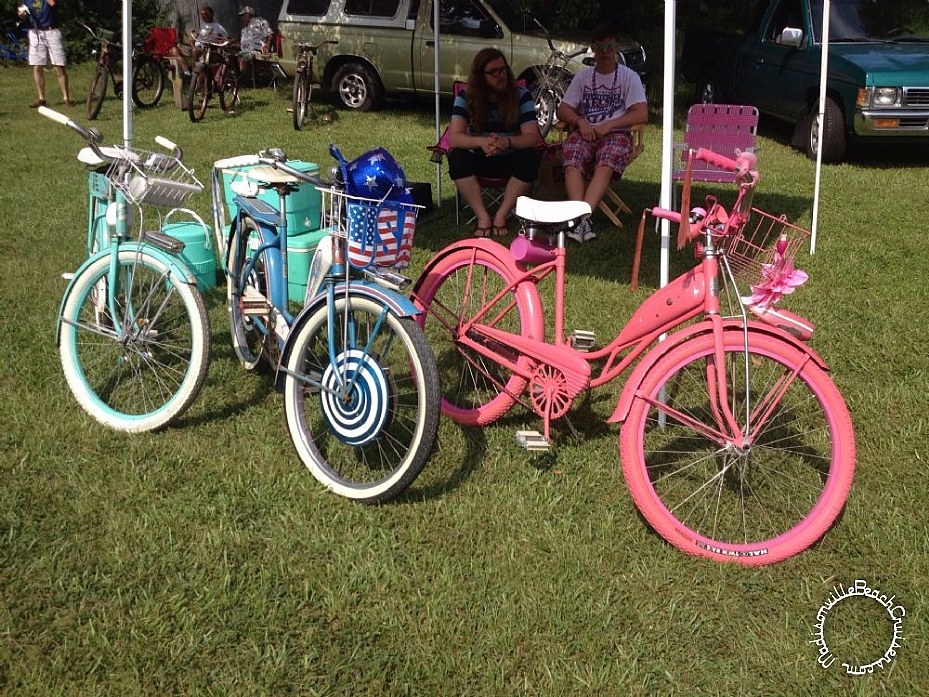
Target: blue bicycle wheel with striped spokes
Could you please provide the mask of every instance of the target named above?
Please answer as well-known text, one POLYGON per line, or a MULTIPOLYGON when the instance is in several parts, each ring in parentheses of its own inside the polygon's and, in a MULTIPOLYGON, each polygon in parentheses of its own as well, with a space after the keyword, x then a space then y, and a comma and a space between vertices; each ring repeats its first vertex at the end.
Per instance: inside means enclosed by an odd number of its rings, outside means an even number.
POLYGON ((341 353, 335 362, 328 365, 321 379, 320 403, 323 413, 331 432, 342 442, 352 446, 362 446, 375 439, 386 423, 391 407, 391 388, 386 373, 376 361, 359 349, 349 349, 341 353))

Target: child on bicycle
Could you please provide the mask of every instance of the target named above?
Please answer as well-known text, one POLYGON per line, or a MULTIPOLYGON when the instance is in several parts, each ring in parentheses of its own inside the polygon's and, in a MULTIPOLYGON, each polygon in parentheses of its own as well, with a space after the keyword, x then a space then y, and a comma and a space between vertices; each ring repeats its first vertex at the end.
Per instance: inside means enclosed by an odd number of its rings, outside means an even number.
MULTIPOLYGON (((633 147, 632 137, 626 128, 647 122, 648 116, 645 91, 638 74, 618 62, 616 54, 619 48, 617 31, 610 23, 600 23, 592 32, 591 45, 595 58, 595 65, 581 69, 573 78, 558 109, 558 118, 573 129, 563 144, 566 192, 569 199, 586 201, 593 211, 597 208, 612 178, 621 175, 628 164, 633 147)), ((585 242, 596 237, 588 218, 568 234, 574 241, 585 242)))

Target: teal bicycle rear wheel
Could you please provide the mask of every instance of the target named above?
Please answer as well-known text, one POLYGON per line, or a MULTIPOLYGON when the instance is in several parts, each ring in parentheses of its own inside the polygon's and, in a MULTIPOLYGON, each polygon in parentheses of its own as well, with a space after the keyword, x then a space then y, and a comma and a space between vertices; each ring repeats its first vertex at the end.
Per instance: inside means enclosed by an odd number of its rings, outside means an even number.
POLYGON ((164 427, 184 413, 199 394, 207 375, 211 349, 211 335, 205 304, 195 284, 189 284, 177 275, 177 271, 157 257, 135 249, 119 250, 115 275, 109 275, 111 256, 103 254, 86 266, 74 280, 63 302, 59 338, 59 352, 67 383, 81 407, 99 422, 115 430, 127 432, 151 431, 164 427), (110 283, 116 283, 114 309, 110 308, 107 296, 110 283))

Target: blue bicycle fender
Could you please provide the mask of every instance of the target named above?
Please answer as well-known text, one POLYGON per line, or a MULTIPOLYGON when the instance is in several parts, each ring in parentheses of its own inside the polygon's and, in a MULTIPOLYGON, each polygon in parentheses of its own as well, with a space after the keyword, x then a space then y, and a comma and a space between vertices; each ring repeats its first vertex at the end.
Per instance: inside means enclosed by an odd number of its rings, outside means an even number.
MULTIPOLYGON (((150 244, 135 242, 127 242, 120 245, 120 251, 125 250, 133 251, 142 250, 148 255, 157 259, 163 263, 170 269, 172 274, 183 279, 186 284, 197 286, 197 279, 193 272, 176 256, 150 244)), ((60 329, 65 303, 71 292, 76 280, 80 277, 87 267, 94 263, 101 257, 109 257, 112 252, 108 249, 88 257, 74 273, 62 297, 56 322, 55 342, 57 347, 60 342, 60 329)))
POLYGON ((250 197, 238 195, 233 200, 234 206, 259 223, 263 223, 276 228, 280 226, 281 219, 278 210, 266 202, 255 197, 250 197))
MULTIPOLYGON (((672 349, 687 340, 699 335, 713 332, 712 324, 708 321, 703 321, 678 332, 673 333, 646 354, 635 367, 624 386, 616 407, 611 416, 607 419, 607 423, 621 423, 627 418, 638 389, 648 372, 672 349)), ((749 321, 748 326, 750 331, 771 335, 786 342, 807 355, 823 370, 828 370, 828 366, 810 346, 784 331, 767 324, 749 321)), ((742 320, 732 319, 723 321, 724 331, 736 331, 742 335, 742 320)))
MULTIPOLYGON (((400 317, 413 317, 422 313, 409 298, 401 294, 384 288, 370 281, 352 280, 350 294, 354 296, 362 296, 370 299, 384 306, 393 314, 400 317)), ((327 293, 323 291, 312 298, 304 307, 294 319, 281 353, 281 358, 275 378, 275 386, 278 391, 282 389, 283 372, 280 371, 280 366, 286 365, 292 350, 293 338, 298 335, 302 327, 321 306, 325 306, 327 299, 327 293)), ((337 296, 345 292, 345 282, 336 285, 334 292, 337 296)))

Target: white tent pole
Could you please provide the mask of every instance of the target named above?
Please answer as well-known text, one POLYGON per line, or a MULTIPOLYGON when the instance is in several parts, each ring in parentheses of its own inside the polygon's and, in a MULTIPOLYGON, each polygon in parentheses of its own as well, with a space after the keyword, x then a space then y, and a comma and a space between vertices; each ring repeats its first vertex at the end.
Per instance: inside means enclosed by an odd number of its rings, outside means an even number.
MULTIPOLYGON (((674 71, 676 50, 675 46, 676 0, 665 0, 664 35, 663 105, 662 116, 662 142, 660 207, 668 209, 671 205, 672 182, 672 159, 674 147, 674 71)), ((666 286, 669 280, 670 228, 670 221, 661 219, 660 252, 660 287, 666 286)))
POLYGON ((125 148, 131 147, 132 139, 132 103, 131 99, 132 73, 133 68, 132 61, 132 7, 131 0, 123 0, 122 5, 123 12, 122 23, 122 55, 123 60, 122 71, 123 93, 123 139, 125 148))
POLYGON ((828 68, 828 60, 830 4, 830 0, 824 0, 823 13, 821 60, 821 72, 817 121, 818 144, 816 156, 814 195, 811 230, 810 255, 815 253, 819 205, 822 162, 824 115, 825 105, 828 68))
MULTIPOLYGON (((439 45, 440 29, 439 23, 440 19, 440 0, 434 0, 433 5, 434 43, 434 72, 435 108, 435 139, 437 143, 441 135, 440 110, 440 59, 439 55, 440 49, 439 45)), ((437 207, 441 208, 441 163, 436 163, 436 197, 437 207)))

